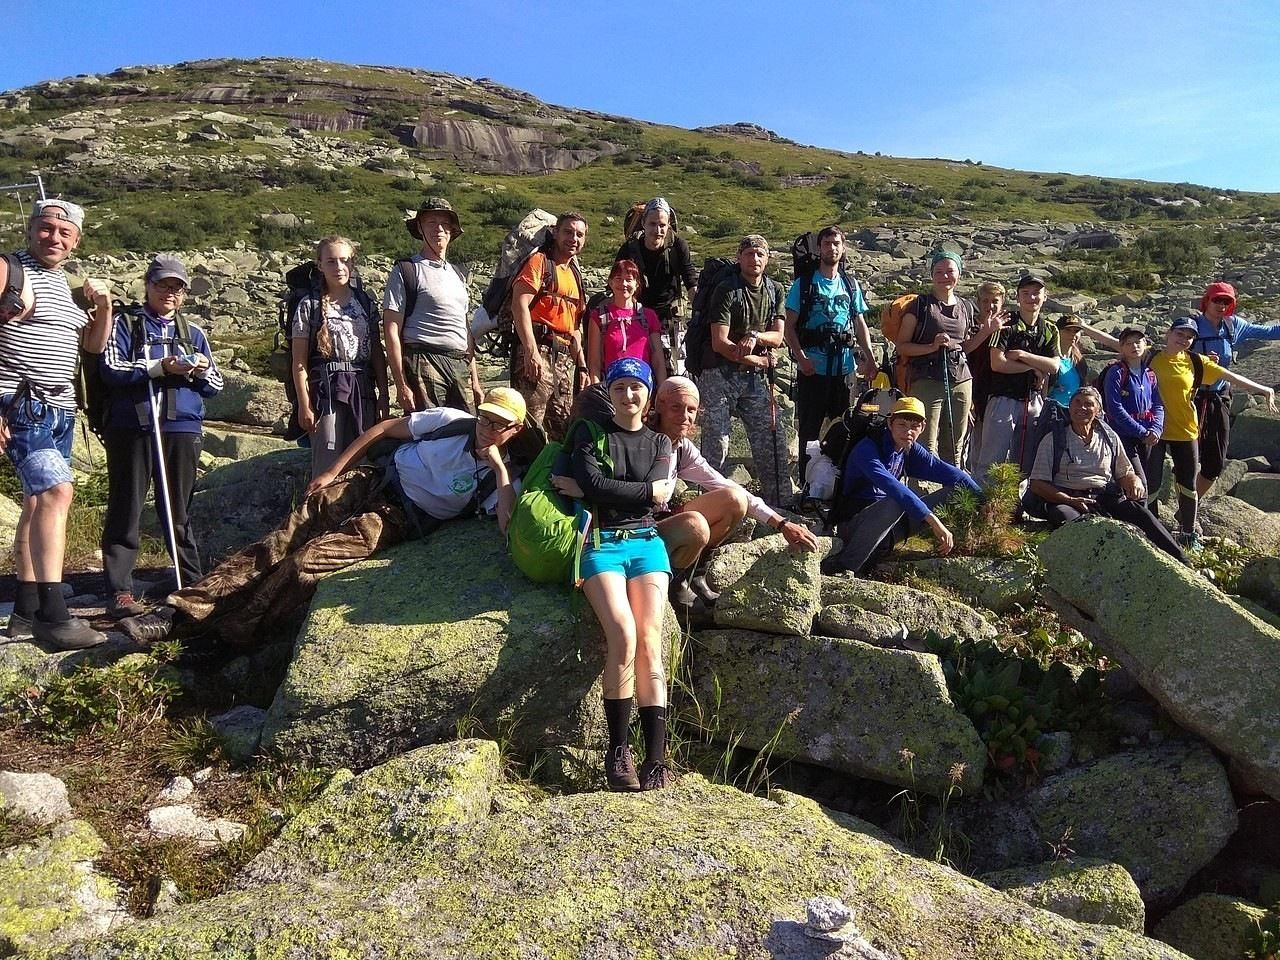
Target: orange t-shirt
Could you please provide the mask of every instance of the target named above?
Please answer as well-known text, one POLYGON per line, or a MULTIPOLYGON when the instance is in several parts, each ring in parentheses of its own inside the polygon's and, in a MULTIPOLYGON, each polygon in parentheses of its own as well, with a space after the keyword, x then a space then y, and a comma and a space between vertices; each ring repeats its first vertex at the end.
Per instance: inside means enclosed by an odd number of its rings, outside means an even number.
MULTIPOLYGON (((542 297, 536 297, 531 307, 531 317, 534 323, 540 323, 561 334, 570 335, 577 327, 581 304, 581 294, 573 270, 568 264, 555 265, 555 277, 550 289, 542 297)), ((531 257, 517 276, 516 283, 526 284, 536 292, 540 289, 546 267, 551 262, 545 254, 538 253, 531 257)))

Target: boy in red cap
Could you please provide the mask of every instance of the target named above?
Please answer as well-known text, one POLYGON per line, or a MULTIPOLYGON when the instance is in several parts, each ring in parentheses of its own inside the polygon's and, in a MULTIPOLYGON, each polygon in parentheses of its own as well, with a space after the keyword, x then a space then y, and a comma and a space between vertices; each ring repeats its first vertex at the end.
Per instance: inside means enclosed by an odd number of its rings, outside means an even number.
MULTIPOLYGON (((1208 285, 1201 301, 1201 315, 1195 319, 1197 332, 1190 351, 1212 358, 1222 367, 1230 367, 1234 358, 1236 345, 1245 340, 1280 340, 1280 324, 1264 325, 1250 323, 1234 316, 1237 302, 1236 291, 1231 284, 1219 281, 1208 285)), ((1196 480, 1197 494, 1203 497, 1221 473, 1229 449, 1231 387, 1224 378, 1198 388, 1196 399, 1200 424, 1199 450, 1200 456, 1200 470, 1196 480)))

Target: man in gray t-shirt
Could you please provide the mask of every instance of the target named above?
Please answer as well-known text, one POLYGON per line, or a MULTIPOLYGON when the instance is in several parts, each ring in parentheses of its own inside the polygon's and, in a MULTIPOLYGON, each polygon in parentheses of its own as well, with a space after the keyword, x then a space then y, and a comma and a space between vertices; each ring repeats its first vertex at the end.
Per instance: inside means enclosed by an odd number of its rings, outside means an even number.
POLYGON ((423 244, 419 253, 406 262, 414 278, 413 289, 406 294, 405 276, 399 263, 390 273, 383 301, 383 313, 387 358, 399 405, 407 413, 446 405, 473 413, 481 393, 468 326, 469 293, 460 272, 445 259, 450 240, 462 233, 459 219, 446 199, 428 198, 406 225, 410 233, 423 244))

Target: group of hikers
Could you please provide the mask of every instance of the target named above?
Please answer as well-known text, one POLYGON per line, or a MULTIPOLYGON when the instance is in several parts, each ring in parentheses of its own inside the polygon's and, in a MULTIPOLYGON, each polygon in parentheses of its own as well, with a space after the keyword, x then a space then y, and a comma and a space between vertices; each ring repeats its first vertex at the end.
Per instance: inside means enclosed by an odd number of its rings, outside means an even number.
POLYGON ((831 225, 796 240, 796 277, 785 292, 766 274, 772 250, 763 235, 742 237, 735 256, 696 270, 670 203, 658 197, 638 208, 599 297, 589 298, 577 263, 589 230, 581 214, 563 213, 501 283, 511 384, 486 388, 479 377, 468 285, 446 255, 463 226, 447 200, 431 197, 405 223, 420 250, 392 268, 379 308, 358 277, 356 243, 338 235, 322 239, 288 312, 288 384, 296 400, 296 430, 310 446, 313 470, 305 498, 279 528, 203 573, 188 516, 200 446, 203 402, 223 385, 205 334, 179 313, 191 280, 178 257, 158 254, 146 269, 144 304, 113 305, 106 282, 86 279, 77 303, 61 268, 80 240, 85 213, 67 200, 42 200, 32 208, 26 250, 0 260, 0 438, 22 484, 23 502, 15 546, 17 596, 8 631, 64 650, 93 646, 104 635, 66 610, 62 584, 77 363, 93 367, 104 399, 98 424, 107 453, 109 492, 102 542, 109 615, 136 641, 202 634, 235 648, 309 600, 320 577, 457 518, 487 514, 506 536, 549 442, 562 450, 545 488, 584 516, 575 575, 608 640, 603 693, 609 740, 604 772, 613 790, 655 789, 666 785, 666 684, 659 637, 666 604, 714 604, 718 597, 703 574, 709 551, 732 535, 746 516, 779 532, 795 550, 817 550, 811 526, 780 512, 804 503, 812 440, 836 455, 839 477, 826 518, 844 543, 823 570, 861 573, 911 531, 928 527, 945 555, 954 538, 935 511, 957 487, 981 495, 991 464, 1014 462, 1025 476, 1023 509, 1054 524, 1097 513, 1130 522, 1176 559, 1195 542, 1196 503, 1221 471, 1227 453, 1231 386, 1261 394, 1274 409, 1273 391, 1228 370, 1241 340, 1280 339, 1280 326, 1251 325, 1234 316, 1236 292, 1225 282, 1208 286, 1197 317, 1174 320, 1157 351, 1138 328, 1110 336, 1070 316, 1056 324, 1041 315, 1047 281, 1034 274, 1019 278, 1011 311, 1000 283, 982 283, 973 303, 957 294, 964 260, 944 247, 930 255, 931 289, 884 307, 880 325, 897 358, 876 362, 862 287, 845 266, 845 233, 831 225), (177 582, 163 604, 147 611, 131 586, 142 506, 152 479, 177 582), (777 355, 785 349, 793 357, 801 497, 792 489, 788 437, 779 438, 777 355), (724 475, 733 416, 745 426, 759 496, 724 475), (1166 452, 1172 457, 1179 508, 1174 534, 1151 511, 1166 452), (1081 334, 1120 354, 1094 376, 1084 361, 1081 334), (627 737, 633 711, 638 714, 646 753, 638 770, 627 737), (701 491, 676 503, 677 479, 701 491), (686 328, 677 310, 682 298, 694 305, 686 328), (390 387, 403 416, 391 417, 390 387), (838 424, 845 442, 827 443, 838 424))

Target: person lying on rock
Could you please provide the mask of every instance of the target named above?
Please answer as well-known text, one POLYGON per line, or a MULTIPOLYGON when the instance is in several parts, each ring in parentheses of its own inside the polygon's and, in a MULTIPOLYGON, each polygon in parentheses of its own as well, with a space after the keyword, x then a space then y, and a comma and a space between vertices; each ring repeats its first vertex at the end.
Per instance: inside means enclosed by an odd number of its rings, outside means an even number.
POLYGON ((654 511, 668 502, 675 486, 669 469, 673 451, 669 439, 643 425, 654 378, 647 362, 623 356, 608 367, 604 379, 615 413, 604 426, 609 464, 601 463, 592 425, 581 421, 568 436, 573 478, 594 518, 581 559, 582 588, 603 629, 607 645, 603 682, 604 709, 610 740, 603 762, 609 788, 618 792, 666 788, 671 779, 666 766, 666 684, 662 659, 662 627, 670 566, 666 551, 656 529, 654 511), (646 757, 638 774, 628 741, 633 698, 638 703, 646 757))
MULTIPOLYGON (((725 540, 748 515, 780 532, 790 546, 805 551, 817 550, 818 543, 812 532, 806 526, 787 519, 734 481, 723 476, 708 463, 691 440, 699 409, 700 397, 696 383, 684 376, 668 377, 657 389, 647 422, 652 429, 667 436, 673 445, 673 477, 706 491, 670 512, 659 512, 657 526, 674 570, 670 591, 671 601, 688 606, 699 597, 709 604, 718 598, 701 573, 707 553, 725 540)), ((571 497, 581 497, 581 490, 570 477, 555 479, 559 491, 571 497)))
POLYGON ((847 570, 859 574, 910 534, 927 525, 936 537, 938 554, 946 556, 954 546, 953 535, 932 510, 947 500, 958 486, 980 495, 981 489, 968 473, 930 454, 918 440, 925 427, 925 407, 919 398, 905 397, 897 401, 884 428, 872 430, 854 446, 844 466, 842 488, 835 508, 836 532, 845 545, 839 553, 822 561, 822 573, 832 574, 847 570), (922 498, 903 482, 909 478, 943 484, 940 489, 922 498))
POLYGON ((1156 547, 1184 563, 1185 557, 1171 534, 1145 506, 1146 489, 1135 471, 1120 439, 1110 427, 1100 420, 1102 398, 1096 387, 1082 387, 1072 398, 1069 407, 1070 423, 1053 429, 1040 442, 1030 476, 1029 493, 1043 502, 1043 508, 1030 497, 1023 504, 1029 513, 1041 513, 1055 527, 1086 515, 1101 515, 1128 522, 1139 528, 1156 547))
POLYGON ((504 447, 524 429, 526 407, 523 397, 511 388, 497 387, 486 392, 475 417, 447 406, 418 411, 400 419, 383 421, 361 434, 331 467, 315 477, 305 491, 305 499, 280 528, 222 562, 197 584, 171 594, 166 604, 152 613, 121 621, 122 629, 135 640, 148 643, 165 637, 173 630, 182 635, 204 634, 233 646, 249 646, 260 626, 280 620, 311 599, 320 578, 406 540, 425 536, 447 521, 482 513, 494 514, 504 533, 516 500, 504 456, 504 447), (395 441, 395 450, 377 464, 352 468, 381 441, 395 441))

